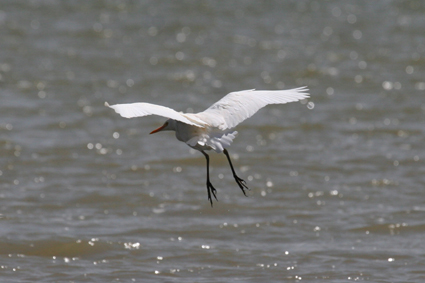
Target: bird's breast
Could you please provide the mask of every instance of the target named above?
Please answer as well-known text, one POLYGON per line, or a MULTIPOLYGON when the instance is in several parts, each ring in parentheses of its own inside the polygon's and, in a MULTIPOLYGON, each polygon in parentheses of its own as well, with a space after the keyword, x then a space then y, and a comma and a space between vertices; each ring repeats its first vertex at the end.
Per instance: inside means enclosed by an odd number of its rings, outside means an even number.
POLYGON ((201 139, 204 136, 208 134, 206 128, 202 128, 190 125, 184 123, 178 122, 176 126, 176 138, 180 141, 187 143, 189 141, 197 138, 201 139))
POLYGON ((191 147, 197 150, 213 150, 219 153, 223 151, 224 148, 230 146, 237 134, 237 132, 232 130, 222 131, 216 128, 208 128, 210 127, 202 128, 193 126, 178 122, 176 125, 176 138, 181 141, 184 142, 191 147))

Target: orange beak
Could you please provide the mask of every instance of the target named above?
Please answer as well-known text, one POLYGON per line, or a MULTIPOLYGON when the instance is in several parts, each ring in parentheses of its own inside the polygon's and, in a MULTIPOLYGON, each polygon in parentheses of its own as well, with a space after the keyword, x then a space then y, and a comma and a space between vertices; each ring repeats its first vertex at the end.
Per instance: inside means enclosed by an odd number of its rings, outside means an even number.
POLYGON ((169 123, 166 123, 160 127, 156 129, 149 133, 152 134, 159 132, 165 128, 168 124, 169 123))

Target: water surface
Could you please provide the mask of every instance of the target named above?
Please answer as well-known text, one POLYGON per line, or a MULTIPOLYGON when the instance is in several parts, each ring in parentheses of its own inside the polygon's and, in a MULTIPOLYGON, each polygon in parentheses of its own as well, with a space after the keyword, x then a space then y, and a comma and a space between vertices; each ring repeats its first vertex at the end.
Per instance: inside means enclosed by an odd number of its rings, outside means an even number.
POLYGON ((164 2, 152 1, 3 1, 0 11, 0 276, 4 282, 337 282, 357 281, 378 282, 422 282, 425 276, 423 235, 425 231, 424 159, 425 69, 424 3, 417 1, 289 1, 284 2, 232 1, 221 2, 207 1, 164 2), (304 86, 310 87, 311 99, 298 103, 267 107, 237 127, 239 135, 229 150, 237 170, 251 189, 245 198, 234 181, 224 155, 211 154, 211 179, 218 192, 218 201, 210 208, 205 187, 205 157, 174 138, 173 133, 147 134, 165 121, 160 116, 125 120, 103 105, 106 100, 111 104, 142 101, 169 106, 179 111, 200 112, 229 92, 244 89, 282 89, 304 86))

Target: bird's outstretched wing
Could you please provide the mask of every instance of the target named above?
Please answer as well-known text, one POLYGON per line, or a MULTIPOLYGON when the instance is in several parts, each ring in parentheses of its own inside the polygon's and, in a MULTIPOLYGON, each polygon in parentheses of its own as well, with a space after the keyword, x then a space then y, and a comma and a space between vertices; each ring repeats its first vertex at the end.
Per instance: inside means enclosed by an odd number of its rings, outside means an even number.
POLYGON ((260 109, 269 104, 283 104, 298 101, 309 97, 307 86, 298 88, 287 90, 276 90, 272 91, 260 90, 248 90, 229 93, 224 97, 202 112, 195 114, 197 117, 206 122, 213 127, 217 127, 222 130, 233 128, 238 124, 255 114, 260 109))
POLYGON ((120 104, 110 105, 105 101, 105 106, 109 107, 115 110, 115 112, 126 118, 141 117, 151 115, 156 115, 179 121, 187 124, 199 127, 204 127, 205 123, 201 120, 196 117, 193 117, 193 114, 188 114, 180 113, 170 108, 158 105, 147 103, 140 103, 120 104))

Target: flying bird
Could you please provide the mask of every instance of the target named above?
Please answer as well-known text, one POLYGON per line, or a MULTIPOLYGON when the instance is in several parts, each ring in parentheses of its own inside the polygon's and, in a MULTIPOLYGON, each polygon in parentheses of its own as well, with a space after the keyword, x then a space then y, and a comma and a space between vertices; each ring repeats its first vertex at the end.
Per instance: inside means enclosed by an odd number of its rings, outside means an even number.
POLYGON ((269 104, 283 104, 309 98, 307 86, 288 90, 248 90, 231 92, 202 112, 196 113, 188 113, 178 112, 170 108, 158 105, 147 103, 135 103, 110 105, 105 101, 105 106, 110 107, 123 117, 128 118, 156 115, 168 118, 162 126, 152 131, 150 134, 156 133, 162 131, 174 131, 178 140, 199 151, 205 156, 207 169, 206 180, 206 184, 209 202, 213 205, 212 195, 217 201, 216 190, 210 181, 209 170, 209 155, 204 151, 213 150, 218 153, 224 153, 229 163, 234 178, 237 184, 245 196, 247 187, 246 182, 237 175, 234 168, 227 149, 231 144, 235 138, 238 132, 232 129, 246 119, 252 116, 259 110, 269 104))

